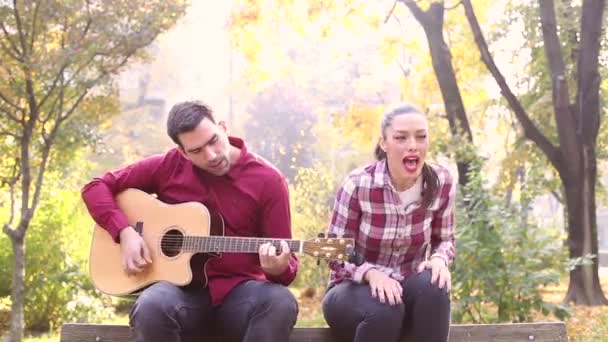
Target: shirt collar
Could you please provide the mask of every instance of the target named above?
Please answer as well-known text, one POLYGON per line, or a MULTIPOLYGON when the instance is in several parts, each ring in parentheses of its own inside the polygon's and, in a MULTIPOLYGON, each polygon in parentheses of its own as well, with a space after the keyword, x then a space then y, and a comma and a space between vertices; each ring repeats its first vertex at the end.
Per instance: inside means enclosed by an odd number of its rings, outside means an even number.
POLYGON ((374 173, 374 185, 378 187, 389 187, 394 190, 395 190, 390 180, 390 176, 388 172, 387 162, 386 158, 376 162, 376 165, 374 173))
POLYGON ((242 170, 244 165, 247 160, 248 151, 245 143, 242 139, 232 136, 228 137, 230 145, 240 149, 240 153, 239 157, 231 166, 229 170, 226 175, 227 176, 232 179, 236 179, 242 170))

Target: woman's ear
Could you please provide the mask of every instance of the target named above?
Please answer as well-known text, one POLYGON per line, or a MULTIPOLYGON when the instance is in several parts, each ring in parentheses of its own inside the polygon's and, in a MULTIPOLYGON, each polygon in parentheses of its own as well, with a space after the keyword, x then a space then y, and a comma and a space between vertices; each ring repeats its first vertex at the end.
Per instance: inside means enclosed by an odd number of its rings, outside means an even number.
POLYGON ((378 139, 378 145, 386 154, 386 142, 384 138, 385 137, 380 136, 378 139))

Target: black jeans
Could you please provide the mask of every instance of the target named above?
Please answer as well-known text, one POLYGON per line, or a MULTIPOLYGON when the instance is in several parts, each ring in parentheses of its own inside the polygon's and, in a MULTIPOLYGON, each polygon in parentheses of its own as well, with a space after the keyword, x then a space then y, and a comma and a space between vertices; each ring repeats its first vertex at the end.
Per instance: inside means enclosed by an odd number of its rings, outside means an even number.
POLYGON ((136 341, 143 342, 161 341, 166 342, 180 341, 182 336, 198 334, 203 335, 222 334, 232 341, 288 341, 292 329, 296 321, 298 309, 296 299, 286 287, 274 283, 250 280, 235 287, 226 298, 221 306, 212 307, 208 289, 199 287, 178 287, 165 282, 159 282, 144 290, 131 310, 130 323, 136 341))
POLYGON ((328 291, 323 302, 323 313, 335 337, 342 341, 376 341, 397 342, 402 335, 408 334, 413 341, 436 342, 444 342, 448 340, 450 321, 450 298, 447 292, 430 283, 431 273, 428 269, 418 274, 413 274, 401 283, 404 292, 402 296, 404 303, 393 306, 381 303, 378 299, 371 296, 369 284, 359 284, 348 281, 337 284, 328 291))

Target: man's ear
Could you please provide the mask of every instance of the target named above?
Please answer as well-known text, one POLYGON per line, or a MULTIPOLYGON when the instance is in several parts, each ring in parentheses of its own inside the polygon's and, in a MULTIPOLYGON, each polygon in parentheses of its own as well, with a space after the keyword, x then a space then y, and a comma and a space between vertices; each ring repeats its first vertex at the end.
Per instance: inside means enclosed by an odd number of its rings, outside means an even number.
POLYGON ((226 133, 228 133, 228 128, 227 124, 224 120, 220 120, 217 125, 226 133))
POLYGON ((177 145, 177 148, 180 154, 186 158, 188 158, 184 149, 183 146, 179 145, 177 145))

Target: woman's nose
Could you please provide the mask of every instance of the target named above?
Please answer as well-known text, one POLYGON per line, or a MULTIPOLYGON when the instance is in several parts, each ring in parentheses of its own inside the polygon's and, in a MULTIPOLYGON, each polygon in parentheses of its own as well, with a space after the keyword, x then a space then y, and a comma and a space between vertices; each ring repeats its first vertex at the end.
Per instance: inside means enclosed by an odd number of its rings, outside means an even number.
POLYGON ((406 141, 406 149, 409 151, 415 151, 417 147, 415 138, 408 138, 406 141))

